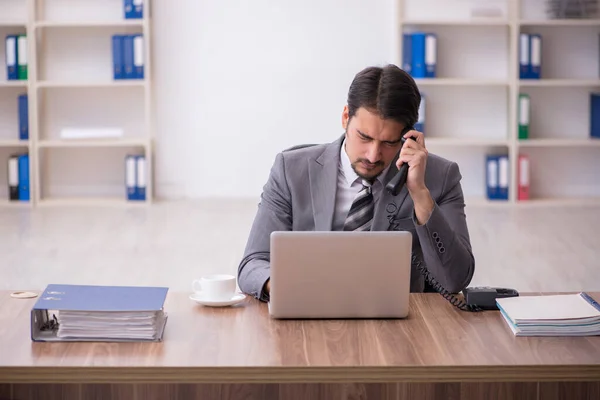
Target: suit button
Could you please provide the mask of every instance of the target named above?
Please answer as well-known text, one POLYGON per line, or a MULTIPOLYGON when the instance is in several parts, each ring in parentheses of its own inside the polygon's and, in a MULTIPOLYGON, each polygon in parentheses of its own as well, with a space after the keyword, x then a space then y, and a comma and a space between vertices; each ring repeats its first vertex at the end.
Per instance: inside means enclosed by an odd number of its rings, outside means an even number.
POLYGON ((440 238, 439 237, 439 236, 437 232, 433 232, 432 235, 434 239, 440 238))
POLYGON ((442 243, 438 241, 437 245, 439 249, 443 248, 443 243, 442 243))
POLYGON ((445 248, 444 247, 440 247, 439 250, 439 252, 443 254, 445 252, 445 248))

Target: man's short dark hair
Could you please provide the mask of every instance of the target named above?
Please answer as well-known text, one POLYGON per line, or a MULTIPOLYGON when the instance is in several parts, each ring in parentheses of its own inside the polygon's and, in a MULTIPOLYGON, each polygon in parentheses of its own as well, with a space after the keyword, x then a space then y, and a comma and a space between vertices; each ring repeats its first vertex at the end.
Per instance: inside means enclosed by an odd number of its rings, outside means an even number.
POLYGON ((369 67, 364 69, 357 74, 350 85, 347 102, 350 118, 354 116, 360 107, 377 114, 384 119, 391 119, 403 124, 407 127, 412 127, 418 121, 418 111, 421 99, 419 90, 413 78, 407 73, 395 65, 390 64, 384 67, 369 67))

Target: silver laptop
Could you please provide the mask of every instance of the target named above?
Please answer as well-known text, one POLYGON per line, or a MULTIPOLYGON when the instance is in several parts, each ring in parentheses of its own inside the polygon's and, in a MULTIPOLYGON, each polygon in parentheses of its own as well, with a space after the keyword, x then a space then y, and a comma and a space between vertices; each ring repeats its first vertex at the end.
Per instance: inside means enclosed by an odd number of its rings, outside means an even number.
POLYGON ((405 318, 408 314, 410 285, 412 234, 404 231, 357 232, 322 231, 288 231, 271 233, 271 249, 270 271, 271 275, 269 311, 273 318, 299 319, 376 318, 405 318))

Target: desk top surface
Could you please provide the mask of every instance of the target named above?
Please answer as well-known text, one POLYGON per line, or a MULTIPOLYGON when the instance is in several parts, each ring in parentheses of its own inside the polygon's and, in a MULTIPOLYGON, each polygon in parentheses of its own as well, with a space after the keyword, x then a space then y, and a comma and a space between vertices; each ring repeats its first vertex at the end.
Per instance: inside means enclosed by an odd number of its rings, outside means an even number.
MULTIPOLYGON (((470 313, 457 310, 438 294, 411 294, 409 318, 401 320, 274 320, 269 317, 267 305, 250 298, 238 306, 221 308, 203 307, 191 301, 186 293, 169 293, 165 305, 168 319, 162 343, 33 343, 30 338, 30 310, 37 299, 12 299, 9 291, 0 291, 0 383, 28 378, 43 381, 118 381, 126 371, 130 380, 160 379, 164 381, 216 379, 223 381, 267 381, 279 379, 310 381, 325 377, 330 381, 361 378, 374 380, 397 379, 428 380, 433 376, 445 380, 480 377, 494 379, 516 379, 527 373, 533 379, 570 376, 575 379, 600 377, 600 337, 514 337, 498 311, 470 313)), ((591 293, 597 300, 600 293, 591 293)))

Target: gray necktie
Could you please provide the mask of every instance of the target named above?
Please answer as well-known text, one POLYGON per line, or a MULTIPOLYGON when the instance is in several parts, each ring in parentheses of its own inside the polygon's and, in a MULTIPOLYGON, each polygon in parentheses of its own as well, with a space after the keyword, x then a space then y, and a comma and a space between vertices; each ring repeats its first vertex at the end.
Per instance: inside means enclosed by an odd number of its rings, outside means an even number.
POLYGON ((372 184, 368 181, 364 179, 362 181, 363 187, 354 200, 347 216, 343 230, 346 231, 370 231, 374 212, 374 204, 371 185, 372 184))

